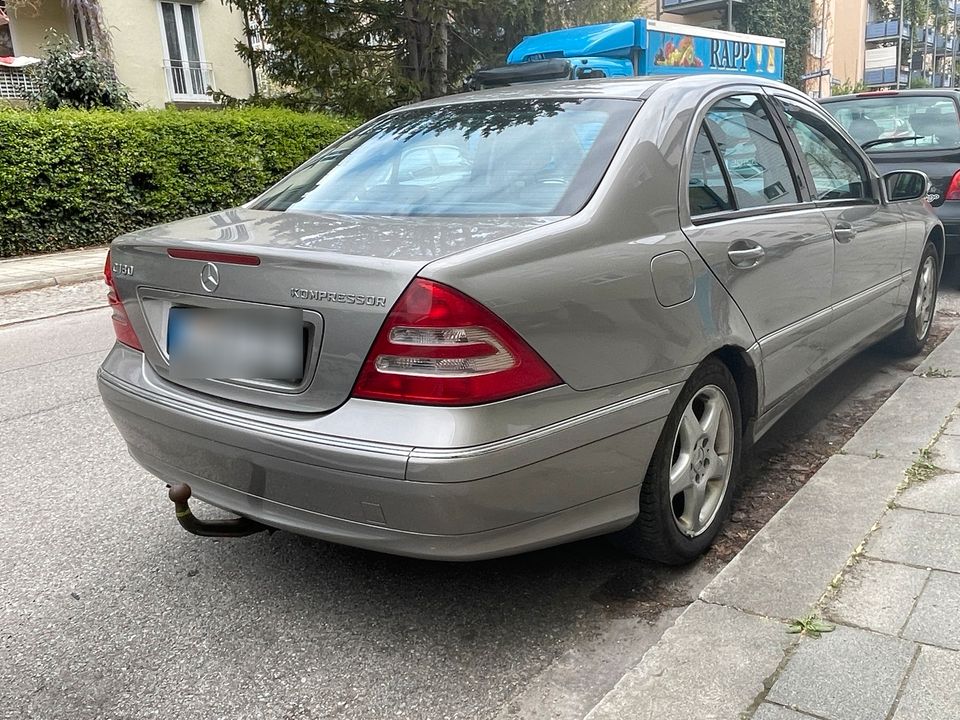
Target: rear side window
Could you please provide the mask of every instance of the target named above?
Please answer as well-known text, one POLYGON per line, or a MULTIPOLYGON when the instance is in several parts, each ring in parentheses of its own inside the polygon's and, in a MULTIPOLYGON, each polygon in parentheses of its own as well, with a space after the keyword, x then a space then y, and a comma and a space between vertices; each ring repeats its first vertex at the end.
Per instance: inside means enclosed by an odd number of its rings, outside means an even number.
POLYGON ((778 98, 777 102, 785 115, 788 129, 793 135, 810 172, 817 200, 857 200, 869 197, 869 183, 867 174, 855 152, 844 138, 831 127, 829 123, 812 111, 785 98, 778 98))
POLYGON ((719 159, 705 129, 701 127, 694 147, 688 191, 691 217, 729 210, 733 209, 728 190, 719 159))
POLYGON ((859 144, 869 143, 868 149, 886 152, 904 152, 953 148, 960 146, 960 119, 954 102, 950 97, 913 95, 884 95, 875 97, 852 97, 848 100, 824 103, 824 107, 859 144))
POLYGON ((750 95, 739 95, 722 99, 713 105, 706 115, 705 124, 718 150, 734 194, 733 202, 738 209, 762 208, 799 202, 799 198, 787 157, 766 111, 758 96, 750 95))

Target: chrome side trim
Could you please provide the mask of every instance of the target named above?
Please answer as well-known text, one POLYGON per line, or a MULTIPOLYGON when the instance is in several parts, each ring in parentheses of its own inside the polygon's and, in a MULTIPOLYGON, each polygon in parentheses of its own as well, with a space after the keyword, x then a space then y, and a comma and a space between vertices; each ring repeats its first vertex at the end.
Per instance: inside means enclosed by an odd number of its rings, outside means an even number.
POLYGON ((860 292, 838 303, 829 306, 813 314, 795 322, 770 334, 759 340, 759 344, 763 351, 769 354, 782 349, 792 344, 788 338, 795 334, 806 334, 815 329, 825 326, 833 320, 832 316, 838 314, 845 315, 897 285, 901 284, 906 276, 910 275, 910 271, 905 271, 896 276, 860 292))
POLYGON ((414 448, 410 454, 410 459, 448 460, 474 458, 512 448, 525 443, 538 440, 553 434, 567 430, 610 414, 634 407, 655 399, 669 395, 677 388, 681 387, 683 383, 679 383, 624 400, 521 434, 486 444, 454 449, 442 449, 414 448))
POLYGON ((912 273, 907 271, 852 296, 832 306, 834 311, 840 316, 847 314, 855 310, 860 306, 869 302, 881 295, 888 290, 900 284, 904 281, 904 277, 912 273))
POLYGON ((803 318, 760 339, 758 343, 765 354, 771 354, 787 347, 792 344, 791 337, 797 334, 805 335, 815 329, 828 325, 833 312, 833 307, 829 306, 811 315, 803 318))

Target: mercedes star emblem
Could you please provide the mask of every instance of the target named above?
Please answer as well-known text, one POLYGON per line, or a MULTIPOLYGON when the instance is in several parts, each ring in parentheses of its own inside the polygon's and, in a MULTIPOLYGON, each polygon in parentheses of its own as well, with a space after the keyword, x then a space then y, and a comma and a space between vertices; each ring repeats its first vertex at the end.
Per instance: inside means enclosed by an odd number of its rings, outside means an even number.
POLYGON ((200 276, 200 281, 204 290, 211 293, 217 289, 219 284, 219 271, 216 265, 208 262, 202 268, 200 276))

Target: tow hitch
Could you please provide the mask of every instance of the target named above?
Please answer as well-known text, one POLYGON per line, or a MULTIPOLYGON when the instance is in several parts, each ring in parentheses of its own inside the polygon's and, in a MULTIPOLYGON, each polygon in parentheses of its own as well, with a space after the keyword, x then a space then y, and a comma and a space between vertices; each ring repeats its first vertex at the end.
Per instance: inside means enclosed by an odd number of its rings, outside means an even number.
POLYGON ((193 515, 188 503, 192 493, 191 489, 187 484, 177 483, 169 487, 168 497, 175 503, 177 521, 182 527, 192 534, 205 537, 242 537, 264 531, 271 531, 271 528, 244 517, 220 520, 208 521, 200 520, 193 515))

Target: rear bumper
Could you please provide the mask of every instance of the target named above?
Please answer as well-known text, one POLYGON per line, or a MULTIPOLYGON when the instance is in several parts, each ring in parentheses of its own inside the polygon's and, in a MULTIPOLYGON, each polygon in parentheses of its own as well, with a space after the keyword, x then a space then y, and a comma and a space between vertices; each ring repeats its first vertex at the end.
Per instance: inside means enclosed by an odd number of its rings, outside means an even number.
MULTIPOLYGON (((410 556, 454 560, 470 560, 514 553, 616 530, 629 524, 637 514, 640 483, 678 386, 671 386, 558 423, 493 442, 459 448, 426 448, 299 432, 279 433, 255 423, 237 423, 229 415, 204 412, 149 383, 133 383, 128 369, 116 375, 102 368, 97 378, 103 400, 134 457, 143 467, 166 482, 186 482, 199 499, 270 526, 339 543, 410 556)), ((135 362, 131 357, 115 357, 116 351, 104 366, 135 362)))

